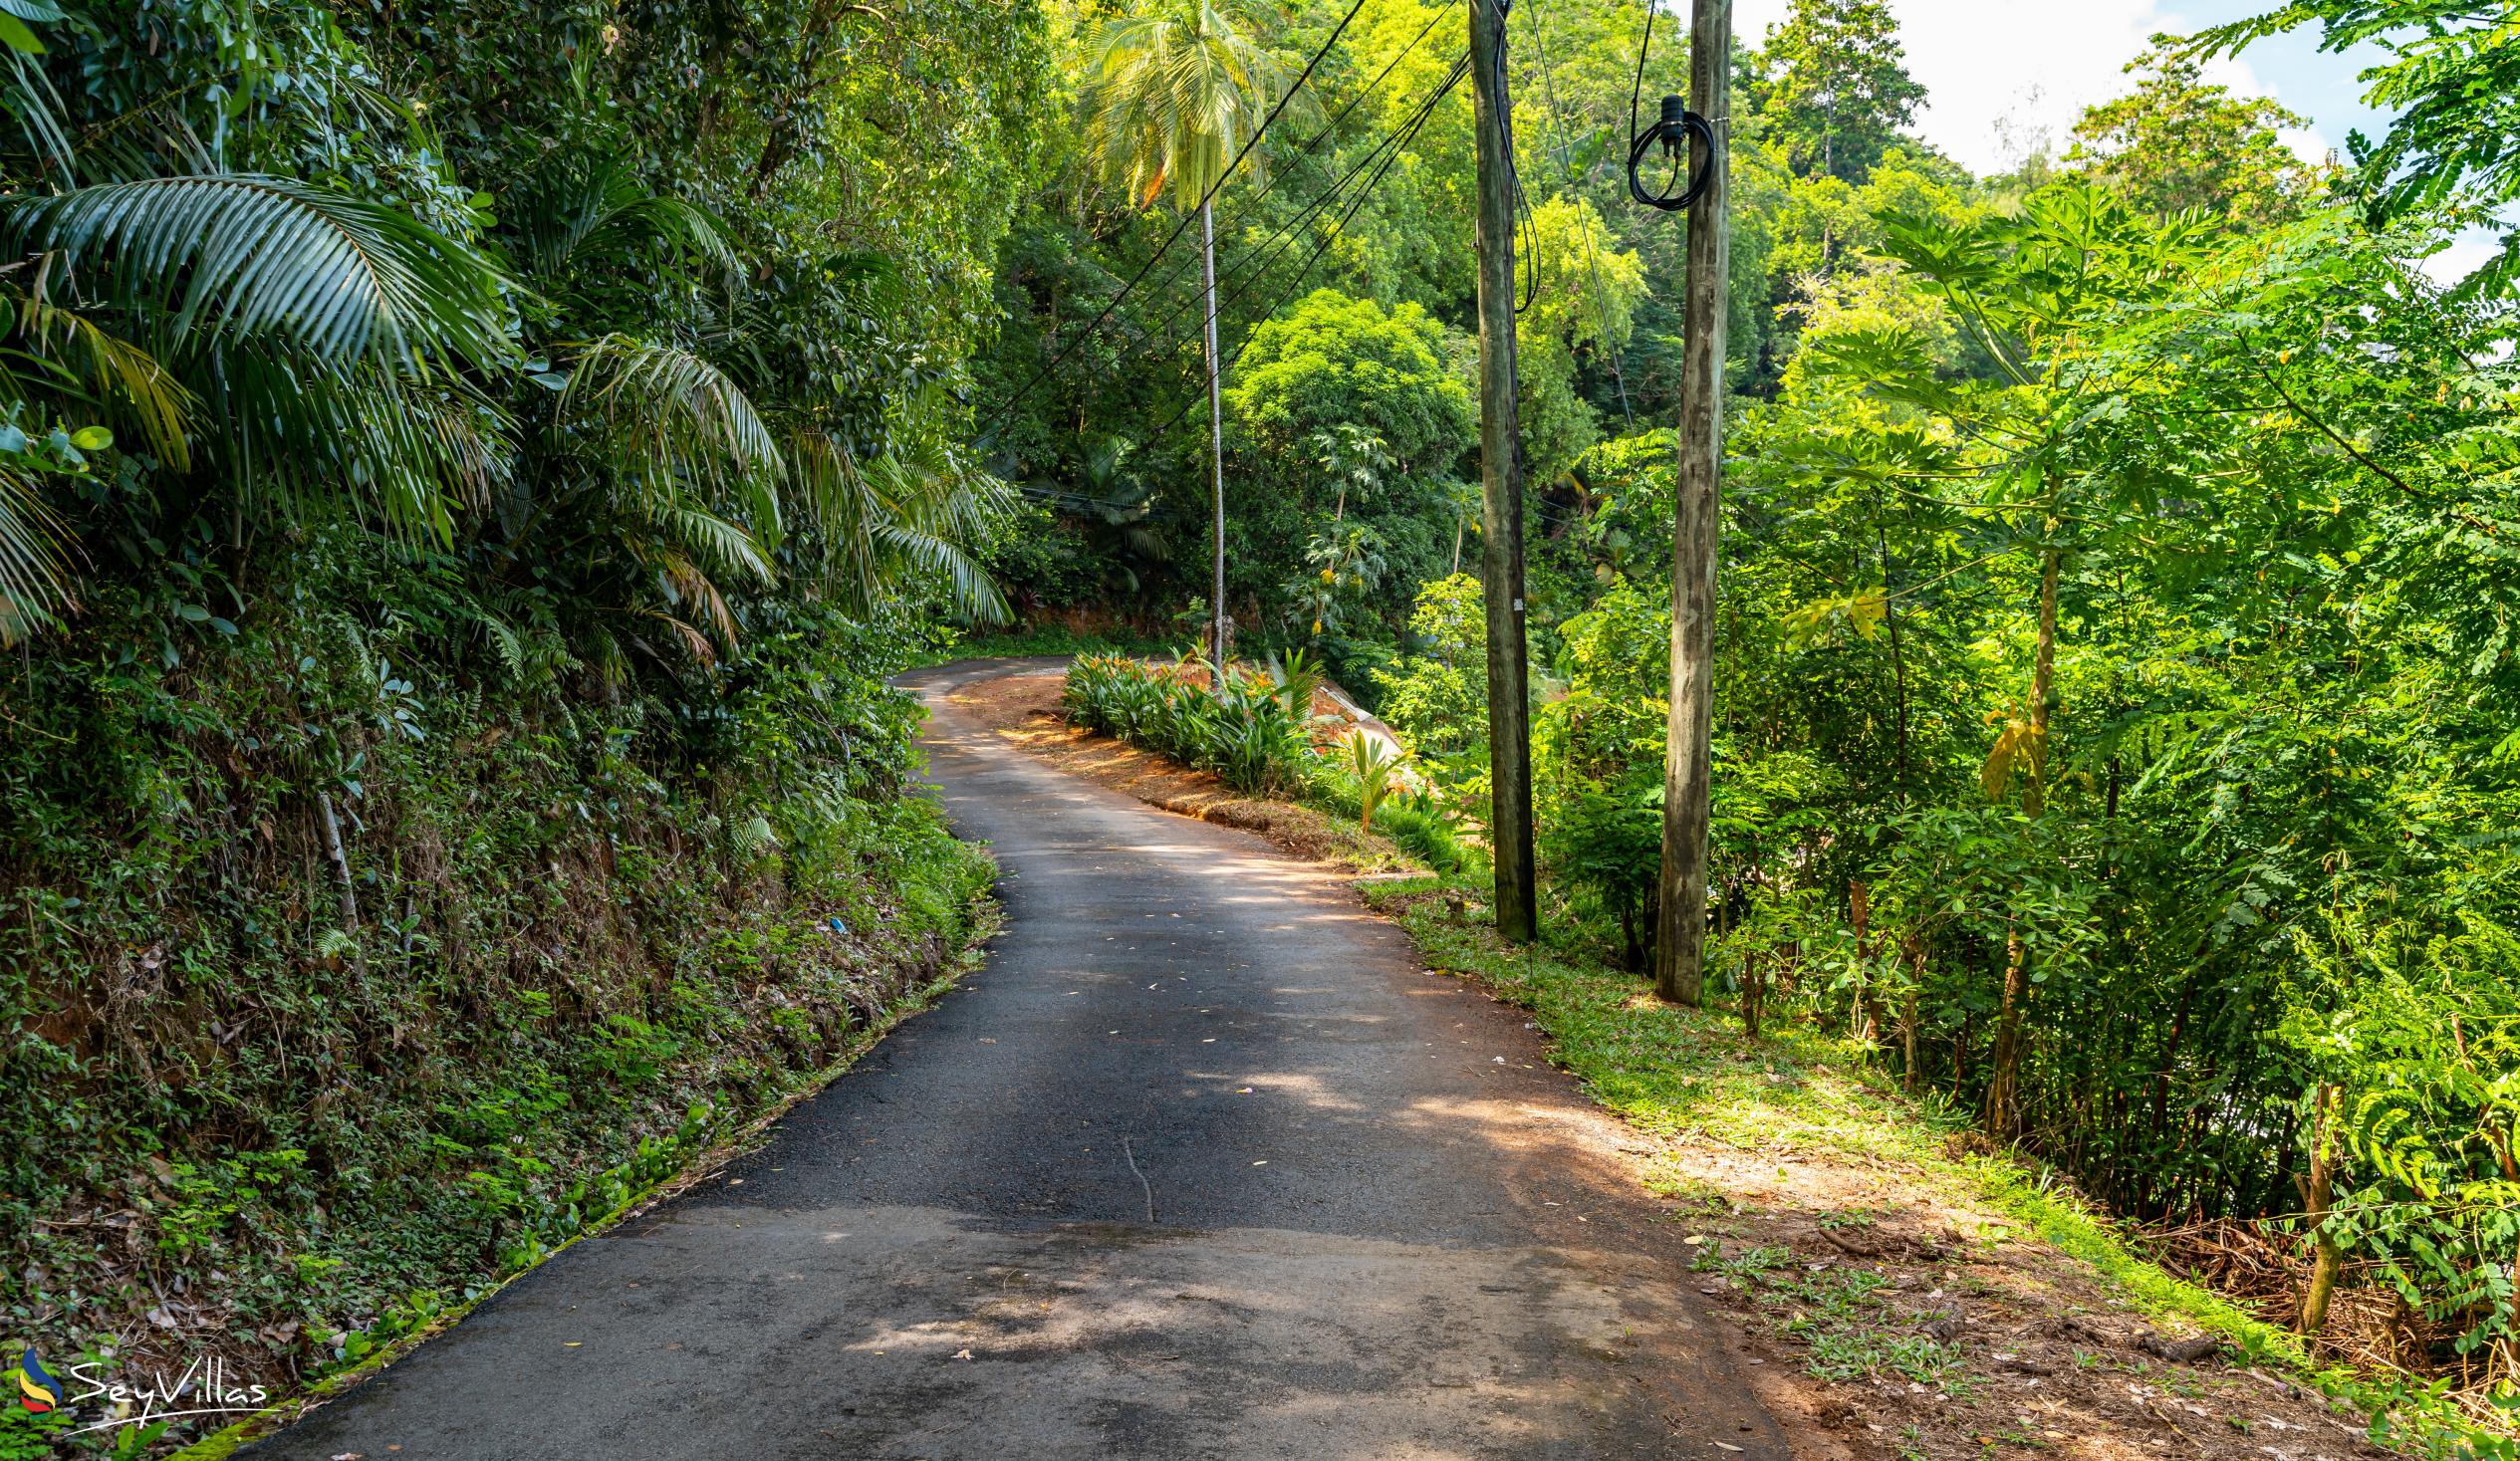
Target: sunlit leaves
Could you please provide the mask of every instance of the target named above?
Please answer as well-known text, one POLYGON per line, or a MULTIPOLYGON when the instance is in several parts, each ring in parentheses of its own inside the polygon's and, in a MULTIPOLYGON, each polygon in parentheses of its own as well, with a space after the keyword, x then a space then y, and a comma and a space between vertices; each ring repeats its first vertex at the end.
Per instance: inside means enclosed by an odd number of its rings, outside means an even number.
POLYGON ((456 362, 492 364, 507 350, 495 307, 500 275, 484 257, 394 208, 287 178, 214 173, 96 185, 0 206, 0 226, 21 249, 57 254, 63 289, 120 308, 168 349, 198 349, 275 337, 331 369, 369 362, 403 370, 456 362))

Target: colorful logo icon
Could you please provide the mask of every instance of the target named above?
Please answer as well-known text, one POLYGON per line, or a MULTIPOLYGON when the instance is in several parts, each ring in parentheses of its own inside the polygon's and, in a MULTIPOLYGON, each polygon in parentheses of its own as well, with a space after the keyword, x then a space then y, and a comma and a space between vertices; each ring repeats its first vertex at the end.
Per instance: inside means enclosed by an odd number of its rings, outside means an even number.
POLYGON ((63 1401, 62 1384, 45 1370, 32 1347, 23 1351, 17 1368, 12 1373, 16 1375, 19 1403, 28 1411, 40 1414, 55 1410, 63 1401))

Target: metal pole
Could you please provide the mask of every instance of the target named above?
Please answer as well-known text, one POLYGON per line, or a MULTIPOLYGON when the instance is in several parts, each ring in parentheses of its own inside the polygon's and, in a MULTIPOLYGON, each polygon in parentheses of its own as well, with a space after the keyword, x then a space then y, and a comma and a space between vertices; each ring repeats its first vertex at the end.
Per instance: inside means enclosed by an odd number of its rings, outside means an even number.
POLYGON ((1524 601, 1523 498, 1516 384, 1514 181, 1511 168, 1511 110, 1506 73, 1506 0, 1471 0, 1469 26, 1476 122, 1477 208, 1477 307, 1479 324, 1484 572, 1492 793, 1490 828, 1495 872, 1494 903, 1498 929, 1509 941, 1529 941, 1536 932, 1524 601))
POLYGON ((1690 108, 1708 121, 1714 141, 1713 156, 1703 159, 1708 185, 1689 213, 1683 307, 1685 333, 1680 387, 1665 795, 1655 949, 1655 990, 1664 999, 1694 1006, 1702 999, 1709 852, 1708 845, 1715 597, 1720 537, 1720 478, 1727 300, 1730 0, 1692 0, 1690 108))
POLYGON ((1213 557, 1211 618, 1211 656, 1213 664, 1213 688, 1220 693, 1224 690, 1228 643, 1225 592, 1225 512, 1222 473, 1222 440, 1217 312, 1211 203, 1203 201, 1199 210, 1202 233, 1202 261, 1205 297, 1205 343, 1208 392, 1211 415, 1211 434, 1213 557))

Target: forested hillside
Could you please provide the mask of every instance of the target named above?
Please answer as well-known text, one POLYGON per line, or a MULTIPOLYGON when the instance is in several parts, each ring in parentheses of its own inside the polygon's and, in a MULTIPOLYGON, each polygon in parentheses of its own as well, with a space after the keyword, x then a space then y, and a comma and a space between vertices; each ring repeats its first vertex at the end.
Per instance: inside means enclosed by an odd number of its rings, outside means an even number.
MULTIPOLYGON (((1447 929, 1481 907, 1490 793, 1468 17, 1458 0, 600 4, 0 0, 0 1302, 15 1348, 111 1375, 213 1357, 274 1394, 344 1371, 554 1250, 837 1067, 966 958, 990 866, 911 797, 917 708, 884 679, 979 624, 1058 644, 1188 645, 1177 665, 1089 657, 1068 682, 1072 719, 1363 823, 1436 870, 1447 929), (1324 673, 1392 727, 1319 753, 1308 720, 1324 673)), ((2239 1297, 2400 1398, 2508 1437, 2520 1352, 2520 234, 2471 270, 2445 250, 2515 200, 2515 0, 2308 0, 2201 37, 2160 36, 2067 134, 2019 133, 1992 175, 1927 145, 1897 24, 1882 0, 1805 0, 1732 50, 1722 531, 1714 673, 1710 995, 1745 1027, 1886 1073, 1883 1099, 2091 1202, 2175 1264, 2211 1249, 2239 1297), (2387 130, 2315 161, 2285 143, 2300 118, 2214 83, 2212 63, 2285 30, 2382 58, 2364 80, 2387 130)), ((1686 229, 1631 193, 1630 142, 1689 73, 1686 24, 1629 0, 1521 0, 1506 18, 1542 936, 1569 968, 1651 966, 1663 832, 1686 229)), ((195 1421, 63 1440, 65 1411, 0 1406, 0 1458, 190 1441, 195 1421)))
MULTIPOLYGON (((2476 1405, 2519 1375, 2520 900, 2512 855, 2520 431, 2508 267, 2434 272, 2449 236, 2511 193, 2508 116, 2486 101, 2513 58, 2509 6, 2314 3, 2208 38, 2161 37, 2069 135, 2019 137, 2009 171, 1974 176, 1907 129, 1920 99, 1889 10, 1868 0, 1806 0, 1733 56, 1730 355, 1714 758, 1715 982, 1744 1019, 1860 1037, 1921 1100, 1961 1110, 2119 1215, 2163 1230, 2240 1220, 2281 1259, 2280 1317, 2347 1354, 2437 1378, 2476 1405), (2406 122, 2348 157, 2305 162, 2278 135, 2298 118, 2210 83, 2205 63, 2261 34, 2307 23, 2311 37, 2385 44, 2373 93, 2406 122)), ((1158 43, 1093 11, 1054 17, 1079 125, 1048 144, 1002 248, 980 431, 1029 520, 991 562, 1033 622, 1188 640, 1210 616, 1200 196, 1210 180, 1220 307, 1225 599, 1246 660, 1303 652, 1381 710, 1414 748, 1415 810, 1476 841, 1488 804, 1476 498, 1471 121, 1459 7, 1411 0, 1208 7, 1170 22, 1213 56, 1195 106, 1134 70, 1158 43), (1149 90, 1214 122, 1199 184, 1163 176, 1124 124, 1149 90)), ((1528 470, 1539 848, 1550 934, 1644 968, 1662 824, 1682 223, 1626 198, 1634 111, 1683 87, 1685 27, 1607 0, 1529 0, 1511 11, 1522 451, 1528 470)), ((1108 682, 1072 688, 1090 722, 1197 747, 1198 724, 1108 682)), ((1386 777, 1360 762, 1303 772, 1351 807, 1386 777)))
MULTIPOLYGON (((0 1307, 12 1344, 110 1376, 221 1358, 229 1384, 288 1388, 416 1326, 577 1232, 826 1068, 960 958, 988 867, 903 794, 915 709, 882 684, 945 623, 1001 611, 971 557, 1004 493, 971 459, 964 360, 989 334, 985 295, 1048 103, 1048 31, 1025 4, 854 5, 130 4, 14 0, 4 8, 7 338, 0 351, 0 1307)), ((68 1418, 11 1397, 0 1455, 35 1455, 68 1418)), ((184 1439, 187 1421, 122 1431, 125 1445, 184 1439)))

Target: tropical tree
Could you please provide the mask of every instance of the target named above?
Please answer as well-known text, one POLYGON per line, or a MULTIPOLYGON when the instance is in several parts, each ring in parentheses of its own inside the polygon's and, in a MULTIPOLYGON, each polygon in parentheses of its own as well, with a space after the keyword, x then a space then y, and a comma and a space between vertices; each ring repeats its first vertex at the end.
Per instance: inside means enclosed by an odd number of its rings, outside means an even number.
POLYGON ((1925 90, 1905 71, 1896 22, 1884 0, 1796 0, 1786 21, 1770 30, 1760 57, 1771 76, 1764 88, 1764 112, 1774 132, 1785 140, 1797 165, 1821 176, 1860 182, 1908 122, 1925 90))
MULTIPOLYGON (((2110 333, 2141 306, 2159 299, 2202 262, 2205 225, 2190 218, 2148 225, 2109 191, 2075 180, 2035 193, 2016 216, 1989 215, 1964 224, 1919 217, 1887 217, 1883 248, 1955 323, 1988 365, 1984 374, 1954 379, 1934 367, 1931 344, 1912 320, 1890 318, 1813 342, 1812 367, 1862 384, 1874 398, 1912 413, 1904 429, 1814 430, 1809 439, 1831 472, 1913 493, 1920 483, 1968 484, 1976 495, 1963 509, 1993 530, 1986 545, 1995 558, 2029 557, 2037 566, 2032 671, 2026 695, 1988 715, 1996 735, 1980 774, 1988 801, 2005 800, 2018 788, 2022 809, 2034 825, 2046 807, 2053 777, 2061 583, 2069 559, 2112 538, 2153 504, 2162 489, 2140 452, 2129 450, 2127 382, 2106 367, 2110 333)), ((2036 920, 2009 917, 2004 979, 1986 1112, 1990 1130, 2013 1132, 2023 1008, 2046 973, 2031 967, 2036 920)))
POLYGON ((2083 164, 2141 208, 2161 216, 2199 209, 2236 227, 2261 228, 2297 217, 2318 179, 2281 139, 2280 129, 2307 125, 2307 120, 2264 98, 2235 98, 2226 87, 2203 81, 2201 59, 2181 49, 2179 38, 2163 35, 2124 70, 2138 81, 2135 93, 2085 110, 2065 161, 2083 164))
MULTIPOLYGON (((2520 201, 2520 126, 2513 98, 2520 95, 2520 0, 2292 0, 2266 14, 2201 32, 2191 44, 2200 58, 2235 53, 2253 42, 2316 22, 2322 29, 2321 50, 2336 52, 2377 45, 2390 59, 2365 71, 2366 103, 2393 116, 2388 132, 2376 142, 2356 131, 2349 140, 2368 217, 2382 223, 2429 215, 2447 204, 2469 201, 2491 206, 2520 201)), ((2500 250, 2461 284, 2468 293, 2503 293, 2520 280, 2520 229, 2506 229, 2500 250)))
POLYGON ((1228 646, 1225 570, 1221 364, 1218 353, 1213 197, 1253 141, 1281 79, 1273 58, 1212 0, 1192 0, 1187 8, 1116 17, 1096 24, 1086 39, 1083 102, 1093 145, 1104 166, 1124 181, 1137 206, 1150 205, 1169 188, 1176 207, 1197 212, 1201 235, 1205 362, 1211 432, 1210 452, 1213 547, 1210 649, 1220 685, 1228 646))

